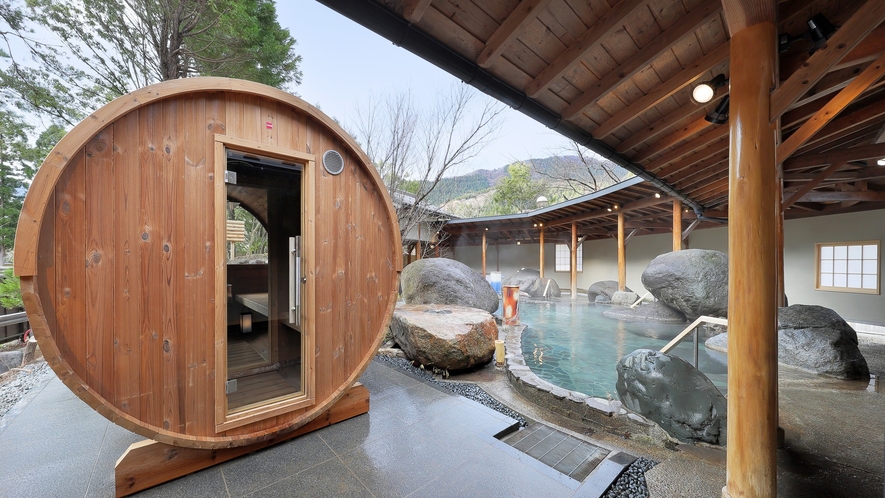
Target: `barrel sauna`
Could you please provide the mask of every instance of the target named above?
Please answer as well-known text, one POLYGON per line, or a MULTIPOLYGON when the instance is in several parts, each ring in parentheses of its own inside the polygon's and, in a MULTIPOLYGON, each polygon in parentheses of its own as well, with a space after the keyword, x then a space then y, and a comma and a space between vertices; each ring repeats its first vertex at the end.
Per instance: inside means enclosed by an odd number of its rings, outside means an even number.
POLYGON ((24 202, 15 240, 15 273, 20 276, 26 310, 44 356, 62 381, 86 403, 113 422, 155 441, 185 447, 215 449, 258 443, 294 431, 331 407, 357 381, 378 347, 393 310, 402 263, 400 237, 395 211, 378 173, 353 139, 325 114, 288 93, 256 83, 223 78, 191 78, 158 83, 114 100, 80 123, 59 142, 39 170, 24 202), (231 207, 239 206, 265 230, 266 260, 242 262, 229 257, 231 207))

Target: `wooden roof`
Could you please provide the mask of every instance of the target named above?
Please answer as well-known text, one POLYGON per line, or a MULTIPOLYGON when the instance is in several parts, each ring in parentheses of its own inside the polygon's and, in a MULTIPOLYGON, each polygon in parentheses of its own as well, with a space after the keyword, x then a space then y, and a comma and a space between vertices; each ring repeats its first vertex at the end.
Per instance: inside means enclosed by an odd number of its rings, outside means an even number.
MULTIPOLYGON (((729 33, 720 0, 338 0, 320 1, 570 137, 587 136, 587 145, 616 162, 643 168, 647 185, 636 184, 611 194, 610 200, 589 199, 540 215, 552 227, 571 228, 553 221, 578 218, 598 210, 603 203, 634 203, 658 192, 683 196, 687 203, 710 216, 728 218, 728 124, 714 125, 703 118, 727 95, 728 87, 720 88, 711 102, 701 106, 690 101, 691 89, 698 83, 729 72, 729 33), (458 56, 454 60, 440 59, 446 51, 458 56)), ((806 21, 819 12, 838 28, 825 44, 809 56, 810 39, 797 39, 779 59, 780 84, 772 93, 771 121, 780 130, 778 162, 783 164, 785 218, 885 208, 885 169, 875 162, 885 156, 885 29, 885 2, 878 0, 789 0, 778 3, 778 33, 798 37, 809 30, 806 21)), ((672 216, 672 204, 664 203, 632 211, 628 218, 654 232, 672 216)), ((578 220, 584 233, 613 231, 612 216, 578 220)), ((452 232, 467 230, 468 222, 453 223, 452 232)))

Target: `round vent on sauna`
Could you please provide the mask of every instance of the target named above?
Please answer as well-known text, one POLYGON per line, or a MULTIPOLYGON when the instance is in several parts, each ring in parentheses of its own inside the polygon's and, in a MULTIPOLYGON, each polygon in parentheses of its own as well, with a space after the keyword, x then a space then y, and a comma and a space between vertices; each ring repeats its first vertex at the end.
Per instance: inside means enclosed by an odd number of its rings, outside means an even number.
POLYGON ((344 160, 340 153, 334 150, 330 150, 325 152, 322 160, 324 168, 332 175, 338 175, 344 170, 344 160))

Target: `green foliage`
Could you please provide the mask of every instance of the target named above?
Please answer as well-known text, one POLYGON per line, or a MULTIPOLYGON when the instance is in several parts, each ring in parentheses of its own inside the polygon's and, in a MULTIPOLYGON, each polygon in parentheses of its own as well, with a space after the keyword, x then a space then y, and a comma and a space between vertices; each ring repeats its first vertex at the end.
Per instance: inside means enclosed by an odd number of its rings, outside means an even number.
POLYGON ((19 215, 22 205, 25 189, 24 179, 33 175, 37 165, 42 159, 40 148, 32 148, 28 143, 28 134, 31 129, 30 125, 26 124, 20 116, 4 108, 0 108, 0 263, 5 259, 6 252, 12 248, 19 215))
POLYGON ((7 309, 20 308, 24 306, 22 301, 19 278, 13 274, 13 269, 9 268, 0 273, 0 306, 7 309))
POLYGON ((532 180, 531 175, 531 168, 525 163, 518 162, 511 164, 508 168, 508 176, 503 178, 498 185, 492 198, 489 214, 493 215, 512 214, 527 211, 536 208, 536 201, 539 196, 545 194, 547 187, 544 182, 532 180))
POLYGON ((235 248, 237 255, 244 256, 250 256, 258 254, 268 254, 268 235, 265 229, 259 220, 241 206, 237 206, 234 210, 234 219, 245 222, 245 241, 235 243, 235 248))
POLYGON ((0 87, 4 93, 16 99, 22 109, 50 116, 52 120, 72 125, 113 98, 155 82, 192 76, 207 75, 244 78, 282 88, 291 83, 300 84, 301 73, 298 68, 302 58, 294 53, 295 39, 277 23, 275 4, 270 0, 84 0, 77 2, 59 2, 55 0, 27 0, 27 9, 16 8, 7 0, 0 0, 0 16, 9 29, 0 31, 8 46, 25 46, 23 53, 3 54, 8 64, 0 70, 0 87), (45 42, 31 36, 33 29, 53 34, 58 41, 45 42))

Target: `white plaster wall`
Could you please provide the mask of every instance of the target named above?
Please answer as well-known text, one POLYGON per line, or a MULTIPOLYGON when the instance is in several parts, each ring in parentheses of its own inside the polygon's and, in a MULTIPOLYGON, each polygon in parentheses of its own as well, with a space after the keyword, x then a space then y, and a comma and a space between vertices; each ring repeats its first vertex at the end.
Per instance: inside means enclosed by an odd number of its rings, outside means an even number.
MULTIPOLYGON (((880 324, 885 324, 885 296, 815 290, 815 243, 879 240, 885 242, 885 210, 879 210, 786 221, 785 226, 785 290, 790 304, 814 304, 832 308, 847 320, 880 324)), ((584 289, 599 280, 617 280, 617 248, 615 239, 588 241, 583 244, 583 271, 578 274, 578 287, 584 289)), ((671 250, 673 237, 669 234, 634 236, 627 245, 627 286, 641 295, 646 292, 641 283, 641 273, 653 258, 671 250)), ((538 268, 538 244, 504 245, 499 247, 499 262, 496 256, 494 245, 489 246, 487 254, 487 271, 494 271, 497 263, 505 279, 521 267, 538 268)), ((695 231, 689 237, 689 248, 728 251, 728 239, 727 226, 695 231)), ((569 274, 565 272, 554 272, 554 244, 545 244, 545 276, 554 278, 563 290, 569 289, 569 274)), ((481 247, 456 247, 454 258, 479 271, 481 267, 481 247)), ((884 266, 880 256, 880 288, 883 287, 882 275, 884 266)))

